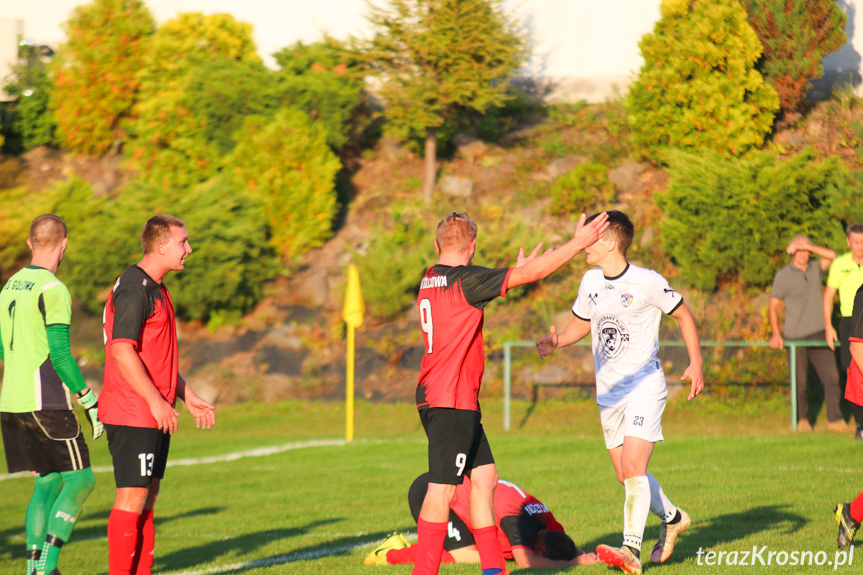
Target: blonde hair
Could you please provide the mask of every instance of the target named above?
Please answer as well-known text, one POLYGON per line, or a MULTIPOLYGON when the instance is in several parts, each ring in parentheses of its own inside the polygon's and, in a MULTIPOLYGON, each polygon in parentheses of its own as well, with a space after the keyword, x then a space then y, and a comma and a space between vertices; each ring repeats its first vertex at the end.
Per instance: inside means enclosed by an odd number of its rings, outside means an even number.
POLYGON ((454 211, 442 218, 437 227, 436 236, 436 240, 441 252, 449 252, 462 253, 468 250, 470 245, 471 241, 477 237, 477 224, 464 212, 454 211))

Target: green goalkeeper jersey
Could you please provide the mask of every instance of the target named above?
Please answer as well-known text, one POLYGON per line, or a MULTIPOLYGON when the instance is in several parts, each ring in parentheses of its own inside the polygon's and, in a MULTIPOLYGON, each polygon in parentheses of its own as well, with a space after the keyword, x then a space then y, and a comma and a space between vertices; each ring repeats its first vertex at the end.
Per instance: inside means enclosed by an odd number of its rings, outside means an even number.
POLYGON ((6 284, 0 292, 0 337, 2 341, 4 368, 2 389, 0 393, 0 411, 18 413, 43 410, 67 410, 72 409, 69 393, 51 361, 49 352, 48 327, 61 325, 67 332, 71 319, 71 299, 67 288, 50 270, 31 265, 19 271, 6 284))

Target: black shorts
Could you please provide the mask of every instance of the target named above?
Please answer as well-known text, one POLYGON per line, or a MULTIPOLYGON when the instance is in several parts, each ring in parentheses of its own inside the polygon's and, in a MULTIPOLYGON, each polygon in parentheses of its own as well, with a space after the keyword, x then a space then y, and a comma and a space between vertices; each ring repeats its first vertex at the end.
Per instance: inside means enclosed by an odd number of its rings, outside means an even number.
POLYGON ((480 411, 461 410, 446 408, 430 408, 419 411, 421 421, 429 441, 428 451, 429 481, 433 483, 455 485, 462 483, 465 473, 477 467, 494 463, 494 459, 481 423, 481 415, 480 411))
POLYGON ((169 451, 171 435, 154 428, 143 428, 105 424, 109 448, 113 461, 116 488, 135 487, 149 487, 153 478, 163 479, 169 451))
MULTIPOLYGON (((451 551, 467 547, 471 545, 475 545, 475 541, 469 529, 464 521, 450 508, 449 514, 447 534, 444 544, 444 550, 451 551)), ((429 478, 429 474, 425 473, 416 479, 411 486, 409 490, 408 497, 409 506, 415 522, 418 521, 420 513, 428 488, 429 478)))
POLYGON ((0 413, 0 422, 8 469, 10 473, 25 471, 34 471, 41 475, 56 472, 74 471, 90 467, 89 452, 76 416, 72 410, 42 410, 41 411, 20 413, 0 413))

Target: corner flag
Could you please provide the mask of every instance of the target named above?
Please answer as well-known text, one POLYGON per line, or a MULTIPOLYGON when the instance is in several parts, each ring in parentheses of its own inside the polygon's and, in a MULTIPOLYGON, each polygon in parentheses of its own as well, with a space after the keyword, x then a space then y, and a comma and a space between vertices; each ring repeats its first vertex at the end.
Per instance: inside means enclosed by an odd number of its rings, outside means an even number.
POLYGON ((343 311, 343 319, 347 325, 346 392, 346 441, 351 442, 353 438, 354 400, 354 374, 355 344, 354 332, 356 327, 362 325, 364 317, 365 308, 360 286, 358 271, 355 265, 351 264, 348 269, 347 286, 343 311))

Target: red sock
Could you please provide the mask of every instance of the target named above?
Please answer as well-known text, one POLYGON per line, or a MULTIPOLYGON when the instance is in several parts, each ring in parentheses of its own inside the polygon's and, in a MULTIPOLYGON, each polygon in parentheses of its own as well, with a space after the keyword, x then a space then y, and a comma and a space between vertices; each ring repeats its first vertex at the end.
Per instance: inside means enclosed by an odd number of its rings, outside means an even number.
POLYGON ((153 510, 145 509, 138 520, 138 527, 139 531, 133 568, 131 572, 135 575, 151 575, 154 558, 154 548, 155 532, 153 520, 153 510))
POLYGON ((109 550, 109 575, 130 575, 135 555, 138 536, 138 528, 139 514, 115 509, 111 509, 107 526, 109 550))
MULTIPOLYGON (((386 557, 387 561, 387 564, 393 565, 400 564, 414 564, 416 561, 417 549, 417 545, 413 545, 402 549, 393 549, 388 552, 386 557)), ((443 550, 441 559, 441 563, 446 564, 456 563, 453 557, 447 550, 443 550)))
POLYGON ((499 569, 503 573, 505 569, 505 558, 501 549, 498 534, 498 529, 496 525, 491 526, 478 529, 472 531, 480 557, 481 569, 499 569))
POLYGON ((411 575, 438 575, 439 567, 443 550, 443 545, 446 538, 448 522, 428 522, 419 517, 417 527, 419 538, 416 546, 416 564, 411 575))
POLYGON ((863 523, 863 491, 850 503, 850 514, 853 519, 859 523, 863 523))

